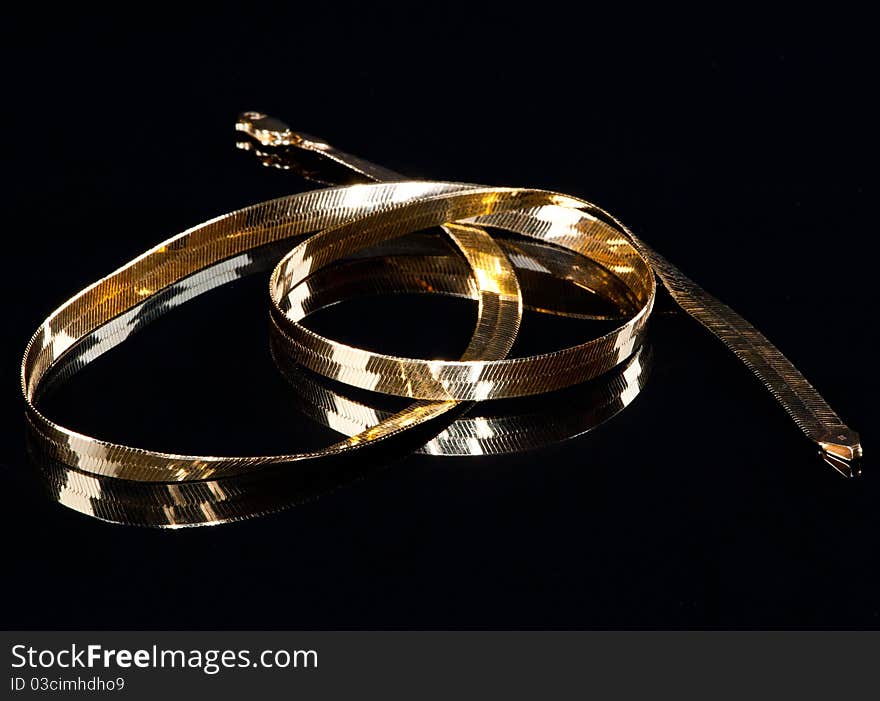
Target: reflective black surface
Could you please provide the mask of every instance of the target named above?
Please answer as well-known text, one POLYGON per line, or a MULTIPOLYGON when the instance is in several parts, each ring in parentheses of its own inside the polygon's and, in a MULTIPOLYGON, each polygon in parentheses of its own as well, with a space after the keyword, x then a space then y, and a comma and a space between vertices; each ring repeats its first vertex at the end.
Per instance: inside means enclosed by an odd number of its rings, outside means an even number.
MULTIPOLYGON (((880 616, 878 481, 874 471, 874 278, 870 124, 864 94, 873 67, 855 39, 831 50, 785 46, 729 50, 654 40, 622 53, 571 40, 557 21, 515 23, 507 31, 537 44, 526 52, 509 37, 475 39, 468 53, 444 53, 442 25, 383 24, 336 17, 339 35, 300 30, 268 38, 264 23, 219 11, 207 19, 178 18, 173 29, 152 18, 135 29, 105 19, 79 17, 52 27, 30 18, 6 32, 8 124, 5 235, 11 242, 0 284, 4 293, 2 511, 5 570, 1 623, 8 628, 656 627, 876 626, 880 616), (629 408, 585 437, 527 454, 479 459, 411 457, 276 516, 218 528, 163 532, 105 525, 48 502, 27 463, 16 367, 27 338, 46 313, 77 290, 168 235, 234 207, 308 187, 294 176, 262 168, 233 148, 236 113, 259 108, 385 166, 424 177, 545 187, 589 198, 616 213, 669 259, 748 318, 789 356, 863 439, 867 456, 862 480, 846 482, 823 463, 760 386, 720 345, 681 316, 659 315, 652 326, 654 364, 649 383, 629 408), (364 46, 386 46, 380 57, 365 58, 364 46)), ((326 443, 332 434, 299 417, 294 396, 269 357, 264 281, 252 278, 178 309, 82 373, 51 399, 53 415, 96 435, 175 450, 266 452, 326 443), (193 350, 208 334, 223 347, 207 361, 193 350)), ((471 318, 454 306, 428 305, 420 318, 401 322, 407 310, 388 304, 386 320, 366 325, 358 304, 339 310, 332 323, 376 347, 415 349, 442 341, 450 353, 465 340, 471 318)), ((551 343, 569 331, 552 325, 532 328, 532 338, 551 343)))

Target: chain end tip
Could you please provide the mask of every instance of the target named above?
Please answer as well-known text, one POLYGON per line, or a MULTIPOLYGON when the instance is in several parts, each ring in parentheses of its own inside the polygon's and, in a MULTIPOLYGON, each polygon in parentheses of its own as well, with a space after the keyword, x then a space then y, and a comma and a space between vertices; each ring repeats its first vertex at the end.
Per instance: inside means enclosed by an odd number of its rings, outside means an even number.
POLYGON ((830 465, 845 477, 851 478, 861 475, 861 467, 860 462, 863 454, 859 436, 857 433, 847 428, 836 432, 826 440, 818 441, 820 453, 824 461, 830 465))
POLYGON ((235 130, 243 133, 265 146, 280 146, 296 144, 301 138, 290 129, 288 125, 277 119, 257 111, 246 111, 239 114, 235 126, 235 130))
POLYGON ((235 130, 244 134, 264 147, 282 148, 287 147, 295 147, 306 150, 317 151, 325 151, 330 147, 322 140, 313 136, 292 130, 285 122, 261 112, 255 111, 246 111, 239 114, 235 126, 235 130))

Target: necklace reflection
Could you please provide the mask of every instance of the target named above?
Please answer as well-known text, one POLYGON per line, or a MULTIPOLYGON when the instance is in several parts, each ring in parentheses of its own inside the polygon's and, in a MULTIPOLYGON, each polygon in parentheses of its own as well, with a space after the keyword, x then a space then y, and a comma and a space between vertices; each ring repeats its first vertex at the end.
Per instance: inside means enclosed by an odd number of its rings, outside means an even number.
MULTIPOLYGON (((312 500, 378 472, 414 453, 443 458, 475 458, 474 469, 479 469, 479 457, 536 451, 559 442, 575 440, 615 416, 635 399, 647 382, 651 365, 651 348, 645 344, 630 360, 606 376, 590 382, 538 397, 480 403, 466 403, 415 432, 403 432, 399 441, 375 448, 370 455, 347 456, 315 463, 292 464, 225 479, 160 484, 104 477, 78 470, 41 450, 44 442, 29 432, 28 452, 49 498, 68 508, 91 517, 118 524, 167 528, 214 525, 264 516, 312 500)), ((345 435, 353 435, 379 420, 391 411, 344 395, 318 376, 286 362, 278 368, 291 384, 304 415, 345 435)))

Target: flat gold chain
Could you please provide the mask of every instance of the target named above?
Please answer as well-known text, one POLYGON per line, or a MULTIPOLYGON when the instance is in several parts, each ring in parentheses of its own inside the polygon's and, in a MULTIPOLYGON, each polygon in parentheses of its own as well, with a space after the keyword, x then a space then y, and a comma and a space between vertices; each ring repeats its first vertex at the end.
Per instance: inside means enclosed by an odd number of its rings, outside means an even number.
MULTIPOLYGON (((627 363, 642 346, 659 281, 679 307, 716 335, 765 385, 832 466, 849 477, 862 450, 859 440, 788 360, 746 321, 700 288, 638 238, 618 220, 594 204, 567 195, 531 189, 407 180, 395 173, 343 153, 321 141, 299 135, 259 114, 246 113, 237 125, 266 164, 291 168, 293 152, 303 151, 335 164, 352 184, 283 197, 223 215, 168 239, 77 294, 49 315, 33 335, 22 360, 22 390, 32 434, 43 456, 88 475, 150 483, 204 483, 247 474, 271 465, 313 462, 380 444, 439 417, 465 402, 518 397, 556 391, 595 378, 627 363), (69 358, 76 357, 72 372, 120 343, 138 329, 145 304, 169 297, 189 298, 234 279, 265 250, 282 245, 290 247, 272 273, 269 287, 274 331, 273 350, 279 359, 357 388, 413 399, 404 410, 378 415, 376 424, 349 422, 359 430, 325 449, 305 453, 267 456, 180 455, 127 446, 84 435, 51 421, 37 406, 40 393, 69 358), (464 262, 452 275, 477 303, 477 320, 469 345, 459 360, 427 360, 396 357, 349 346, 316 333, 303 325, 313 299, 326 288, 314 282, 368 249, 434 226, 442 227, 464 262), (516 339, 525 302, 519 280, 528 257, 490 235, 486 229, 513 232, 537 253, 532 265, 541 265, 543 251, 562 250, 589 263, 622 311, 616 328, 600 337, 555 352, 519 358, 507 357, 516 339)), ((585 267, 573 265, 570 279, 583 281, 585 267)))

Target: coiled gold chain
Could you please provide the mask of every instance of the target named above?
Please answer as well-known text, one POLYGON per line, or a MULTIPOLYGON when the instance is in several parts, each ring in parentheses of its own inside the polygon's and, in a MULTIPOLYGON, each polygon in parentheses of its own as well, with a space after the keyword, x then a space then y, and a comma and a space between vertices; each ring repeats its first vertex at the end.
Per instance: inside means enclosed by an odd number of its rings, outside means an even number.
POLYGON ((861 452, 858 435, 847 427, 793 365, 749 323, 697 286, 606 211, 584 200, 548 191, 411 180, 347 154, 258 113, 245 113, 236 125, 246 138, 242 143, 269 165, 296 169, 317 181, 327 178, 298 164, 303 153, 337 173, 330 178, 350 184, 284 197, 220 216, 163 242, 77 294, 50 314, 32 337, 22 361, 22 389, 34 443, 45 460, 79 471, 81 481, 111 479, 150 483, 216 483, 273 465, 312 463, 386 442, 467 402, 520 397, 560 390, 601 376, 628 363, 642 346, 659 281, 679 306, 719 338, 760 379, 832 466, 849 477, 861 452), (40 392, 120 343, 140 327, 153 302, 173 306, 238 277, 276 254, 282 244, 289 249, 272 271, 269 287, 273 328, 272 352, 290 379, 303 368, 346 385, 414 400, 403 410, 381 413, 311 388, 312 406, 325 405, 324 418, 348 437, 322 450, 298 454, 238 457, 178 455, 131 447, 80 434, 45 417, 37 405, 40 392), (459 360, 402 358, 353 347, 318 334, 301 323, 315 308, 369 287, 459 295, 477 301, 476 325, 468 346, 459 360), (564 311, 555 299, 541 299, 540 285, 523 283, 536 274, 559 279, 604 298, 619 322, 612 331, 562 350, 526 357, 510 357, 525 306, 550 313, 579 315, 577 310, 564 311), (430 227, 442 227, 457 253, 425 254, 423 244, 416 255, 394 259, 369 253, 430 227), (499 238, 496 232, 508 232, 516 238, 499 238))

